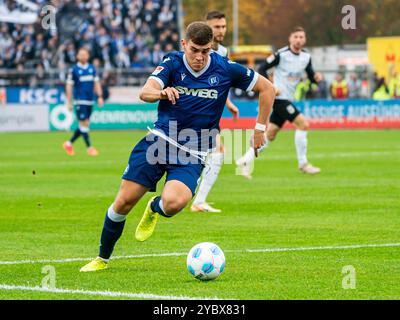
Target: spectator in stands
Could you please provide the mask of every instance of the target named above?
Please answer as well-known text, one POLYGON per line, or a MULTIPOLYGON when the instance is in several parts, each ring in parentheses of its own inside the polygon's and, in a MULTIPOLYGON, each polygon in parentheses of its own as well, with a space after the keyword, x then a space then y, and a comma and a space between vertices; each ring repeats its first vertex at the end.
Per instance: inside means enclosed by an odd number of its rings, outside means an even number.
POLYGON ((349 90, 348 89, 348 85, 346 81, 341 73, 337 73, 334 80, 333 81, 330 88, 331 95, 333 99, 347 99, 348 97, 349 90))
POLYGON ((390 97, 396 99, 400 99, 400 74, 397 74, 395 71, 392 76, 392 78, 389 83, 389 91, 390 97))
POLYGON ((378 81, 376 90, 374 92, 372 98, 375 100, 389 100, 390 98, 389 90, 386 84, 385 78, 383 77, 381 77, 378 81))
POLYGON ((161 47, 159 43, 157 43, 153 46, 153 50, 151 54, 151 64, 154 65, 158 63, 160 60, 161 62, 165 54, 165 52, 161 50, 161 47))
POLYGON ((318 90, 316 93, 316 99, 327 99, 329 94, 328 93, 329 89, 328 88, 328 84, 323 74, 321 74, 321 79, 318 83, 318 90))
POLYGON ((65 51, 64 52, 65 56, 64 61, 68 64, 74 64, 76 60, 76 53, 75 48, 73 43, 69 43, 67 46, 65 51))
POLYGON ((15 53, 13 56, 14 63, 12 64, 15 65, 21 65, 22 69, 26 60, 24 51, 24 47, 22 43, 21 43, 17 45, 15 53))
POLYGON ((298 84, 296 88, 295 95, 295 100, 298 101, 312 99, 314 99, 318 90, 318 86, 316 84, 312 83, 309 79, 307 74, 303 75, 302 79, 298 84))
POLYGON ((2 58, 2 53, 6 51, 5 50, 13 46, 13 40, 11 36, 8 31, 9 31, 7 25, 3 25, 0 30, 0 58, 2 58))
POLYGON ((36 87, 40 86, 41 80, 42 82, 45 78, 45 70, 42 64, 40 63, 38 63, 35 68, 35 72, 34 74, 31 78, 29 82, 29 86, 32 87, 36 87))
POLYGON ((348 83, 348 90, 349 94, 348 95, 349 99, 359 99, 361 94, 361 82, 358 78, 357 74, 355 73, 351 73, 350 75, 350 79, 348 83))
POLYGON ((23 64, 19 64, 16 66, 16 70, 18 75, 16 83, 19 86, 26 86, 28 83, 28 78, 27 80, 23 64))
POLYGON ((164 24, 162 25, 166 25, 173 20, 174 17, 172 12, 170 10, 168 6, 164 5, 162 8, 162 10, 158 16, 158 20, 164 24))
POLYGON ((0 68, 4 68, 8 69, 15 68, 14 57, 14 52, 12 47, 8 47, 2 52, 0 52, 0 68))

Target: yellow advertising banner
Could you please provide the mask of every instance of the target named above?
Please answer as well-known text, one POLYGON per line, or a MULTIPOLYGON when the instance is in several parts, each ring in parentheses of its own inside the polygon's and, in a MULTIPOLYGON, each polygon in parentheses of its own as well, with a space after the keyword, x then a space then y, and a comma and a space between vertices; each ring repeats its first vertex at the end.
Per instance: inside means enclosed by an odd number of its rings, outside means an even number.
POLYGON ((373 37, 367 39, 368 55, 370 63, 372 64, 374 69, 380 77, 384 76, 388 82, 393 77, 395 73, 400 74, 400 36, 396 36, 394 37, 373 37))

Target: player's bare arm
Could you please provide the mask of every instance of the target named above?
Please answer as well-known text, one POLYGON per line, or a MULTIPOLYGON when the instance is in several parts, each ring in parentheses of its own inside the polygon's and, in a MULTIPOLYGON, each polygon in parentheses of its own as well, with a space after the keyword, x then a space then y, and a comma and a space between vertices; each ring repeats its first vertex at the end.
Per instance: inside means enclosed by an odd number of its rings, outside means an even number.
POLYGON ((252 91, 259 93, 259 110, 257 120, 257 124, 264 125, 265 127, 262 129, 255 128, 254 133, 254 138, 253 147, 255 151, 255 155, 258 156, 257 149, 261 147, 265 144, 265 128, 267 124, 272 108, 275 97, 275 89, 272 83, 264 77, 260 75, 252 91))
POLYGON ((73 106, 72 103, 72 98, 73 84, 69 83, 67 83, 65 88, 66 96, 67 107, 69 111, 72 111, 73 106))
POLYGON ((104 103, 103 94, 103 92, 100 81, 98 80, 96 80, 94 84, 94 89, 95 93, 97 96, 97 101, 98 105, 100 108, 103 107, 104 103))
POLYGON ((160 85, 156 80, 152 79, 148 79, 142 89, 140 93, 140 98, 142 101, 152 103, 161 100, 170 100, 174 105, 179 98, 179 94, 177 90, 173 87, 169 87, 162 89, 160 85))
POLYGON ((305 70, 309 79, 313 82, 316 83, 320 82, 322 80, 322 76, 320 72, 315 72, 312 65, 311 58, 310 61, 305 70))
POLYGON ((237 106, 233 103, 229 97, 228 96, 226 103, 226 105, 229 111, 232 115, 234 120, 236 120, 239 116, 239 110, 237 106))

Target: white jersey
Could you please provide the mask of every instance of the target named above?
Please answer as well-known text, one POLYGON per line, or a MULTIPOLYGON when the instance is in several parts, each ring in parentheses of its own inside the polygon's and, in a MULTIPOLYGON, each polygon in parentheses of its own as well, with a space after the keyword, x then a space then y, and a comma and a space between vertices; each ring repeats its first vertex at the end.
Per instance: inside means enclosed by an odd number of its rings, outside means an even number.
POLYGON ((266 63, 261 67, 260 73, 264 75, 268 69, 275 67, 275 71, 273 73, 273 82, 280 92, 276 99, 293 101, 297 85, 301 80, 305 72, 306 72, 311 81, 315 82, 314 77, 314 73, 311 61, 311 55, 304 50, 297 54, 290 50, 290 49, 287 45, 266 59, 266 63))
POLYGON ((218 44, 218 49, 216 50, 212 50, 212 51, 217 53, 223 57, 228 57, 228 49, 222 45, 220 44, 218 44))

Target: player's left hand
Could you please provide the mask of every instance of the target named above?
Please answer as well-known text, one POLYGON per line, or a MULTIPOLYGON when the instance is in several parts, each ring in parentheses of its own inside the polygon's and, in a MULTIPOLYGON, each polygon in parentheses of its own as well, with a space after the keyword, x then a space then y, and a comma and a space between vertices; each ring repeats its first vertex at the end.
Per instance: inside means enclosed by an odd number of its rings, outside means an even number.
POLYGON ((101 108, 103 107, 104 103, 104 99, 101 97, 100 96, 97 100, 98 107, 101 108))
POLYGON ((236 105, 230 104, 232 105, 227 105, 228 109, 232 115, 233 119, 233 121, 237 121, 237 120, 239 117, 239 111, 238 107, 234 106, 236 105))
POLYGON ((265 133, 264 131, 254 130, 253 141, 253 146, 256 158, 257 156, 258 158, 258 149, 265 145, 266 140, 265 133))
POLYGON ((175 88, 171 87, 168 87, 160 91, 160 98, 169 100, 174 106, 179 98, 179 93, 175 88))

